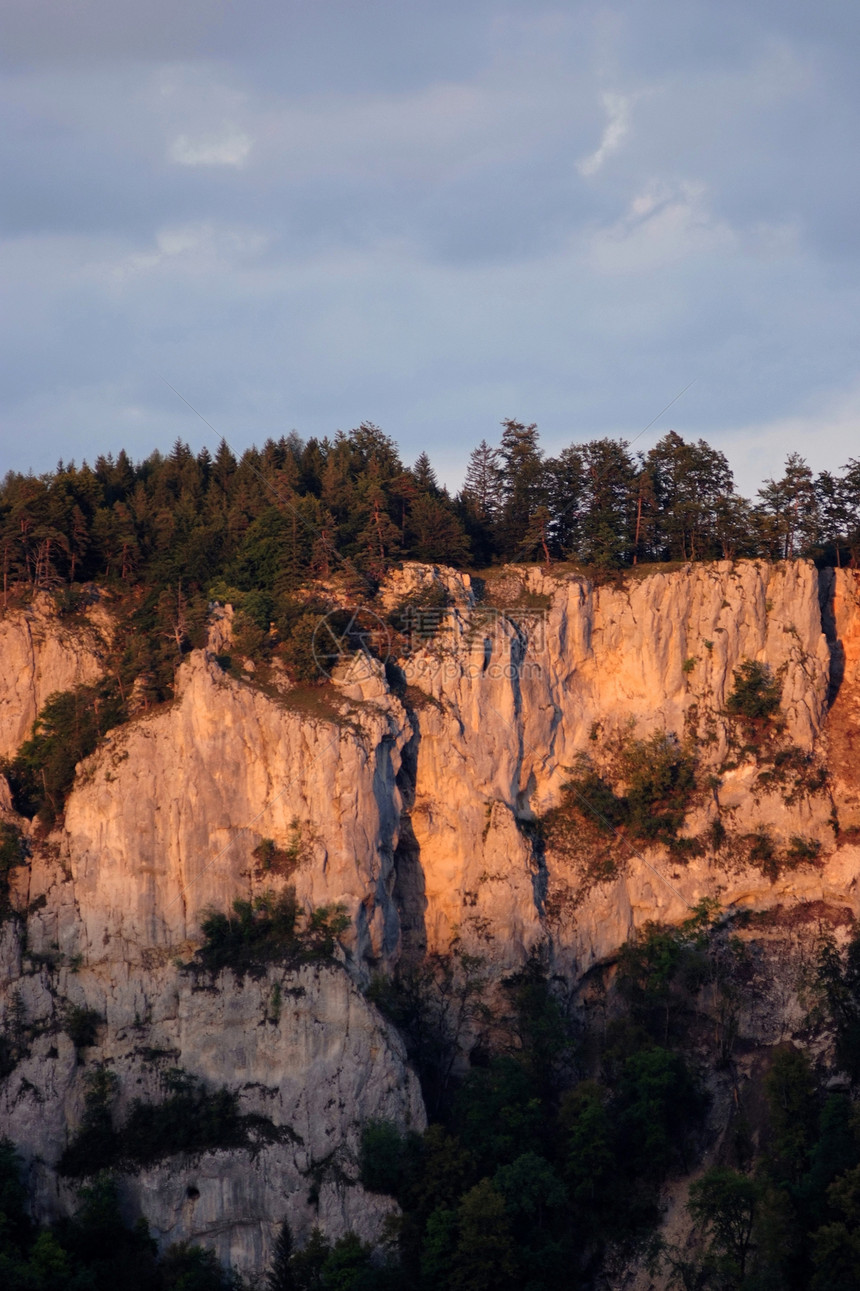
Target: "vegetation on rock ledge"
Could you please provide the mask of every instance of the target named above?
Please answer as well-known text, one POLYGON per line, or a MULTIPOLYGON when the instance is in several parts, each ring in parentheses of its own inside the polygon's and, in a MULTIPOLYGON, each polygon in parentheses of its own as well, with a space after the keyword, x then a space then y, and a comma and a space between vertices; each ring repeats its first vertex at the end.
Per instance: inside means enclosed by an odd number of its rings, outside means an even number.
POLYGON ((269 963, 279 962, 295 967, 303 963, 332 957, 338 938, 350 924, 342 906, 332 905, 317 908, 306 915, 300 912, 294 889, 289 886, 277 895, 268 892, 250 901, 236 899, 231 913, 211 912, 202 920, 203 944, 189 968, 214 973, 229 969, 239 975, 263 976, 269 963))

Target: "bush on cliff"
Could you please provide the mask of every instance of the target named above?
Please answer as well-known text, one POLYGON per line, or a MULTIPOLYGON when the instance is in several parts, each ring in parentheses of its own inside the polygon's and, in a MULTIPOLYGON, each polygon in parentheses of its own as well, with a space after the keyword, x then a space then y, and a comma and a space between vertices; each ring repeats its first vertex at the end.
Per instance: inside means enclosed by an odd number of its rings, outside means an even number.
POLYGON ((20 832, 12 823, 0 820, 0 921, 11 912, 9 897, 9 876, 12 869, 26 862, 27 856, 27 845, 20 832))
POLYGON ((135 1100, 126 1118, 119 1126, 115 1125, 111 1107, 117 1091, 115 1074, 99 1067, 90 1076, 81 1126, 61 1156, 58 1169, 61 1175, 74 1178, 93 1177, 105 1170, 132 1171, 178 1153, 193 1154, 218 1148, 240 1148, 249 1145, 251 1131, 262 1128, 256 1118, 240 1115, 236 1095, 223 1088, 209 1091, 194 1077, 178 1068, 168 1071, 164 1078, 165 1097, 157 1104, 135 1100))
POLYGON ((675 845, 696 789, 696 760, 691 750, 672 735, 657 732, 644 739, 625 738, 611 754, 607 769, 599 770, 584 756, 563 788, 560 805, 544 817, 543 826, 547 840, 564 846, 566 837, 583 838, 583 825, 588 833, 609 836, 622 832, 634 843, 675 845))
POLYGON ((304 962, 332 956, 339 936, 349 926, 349 919, 340 905, 322 906, 305 915, 300 912, 294 888, 288 887, 276 896, 270 891, 251 901, 235 900, 231 913, 211 912, 202 920, 203 944, 196 954, 196 964, 189 965, 215 974, 227 968, 239 975, 263 976, 269 963, 285 962, 296 966, 304 962))
POLYGON ((125 707, 116 683, 110 679, 92 685, 80 686, 72 690, 53 694, 42 708, 34 724, 32 735, 20 748, 14 758, 0 765, 10 784, 16 809, 29 818, 37 817, 43 826, 50 827, 62 813, 66 798, 74 781, 77 764, 94 751, 103 736, 125 718, 125 707))
POLYGON ((773 718, 779 709, 781 697, 781 684, 774 678, 768 665, 754 660, 744 660, 733 672, 733 689, 726 702, 727 711, 732 715, 753 723, 763 723, 773 718))

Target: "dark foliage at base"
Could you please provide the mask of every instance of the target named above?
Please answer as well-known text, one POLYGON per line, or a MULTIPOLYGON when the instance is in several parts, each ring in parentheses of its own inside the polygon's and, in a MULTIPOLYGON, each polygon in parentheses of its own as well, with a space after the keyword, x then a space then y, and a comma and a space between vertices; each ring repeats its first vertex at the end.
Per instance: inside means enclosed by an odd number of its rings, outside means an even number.
POLYGON ((123 1123, 116 1127, 110 1106, 116 1090, 116 1079, 102 1067, 91 1075, 82 1125, 59 1159, 59 1172, 68 1177, 91 1177, 104 1170, 130 1172, 176 1154, 195 1155, 208 1150, 246 1148, 279 1136, 280 1132, 259 1116, 239 1114, 237 1096, 224 1088, 208 1092, 194 1077, 178 1069, 169 1071, 164 1078, 165 1096, 161 1102, 149 1104, 136 1099, 123 1123))
POLYGON ((25 842, 19 830, 9 822, 0 821, 0 921, 11 912, 9 897, 9 880, 11 870, 26 862, 27 850, 25 842))
POLYGON ((240 1281, 220 1266, 212 1253, 193 1246, 173 1247, 159 1259, 144 1220, 128 1228, 121 1219, 116 1184, 108 1175, 101 1175, 79 1193, 76 1215, 49 1228, 35 1226, 26 1213, 26 1193, 20 1174, 20 1163, 9 1141, 0 1139, 0 1283, 5 1291, 130 1291, 239 1291, 240 1281))
MULTIPOLYGON (((860 1075, 860 935, 842 950, 825 937, 807 987, 815 1005, 806 1039, 824 1029, 835 1041, 836 1068, 849 1076, 852 1088, 832 1089, 833 1067, 813 1065, 812 1050, 786 1043, 764 1052, 753 1079, 735 1086, 734 1112, 717 1161, 690 1189, 688 1209, 695 1239, 681 1250, 656 1239, 661 1183, 688 1175, 701 1157, 706 1100, 701 1082, 708 1069, 732 1079, 739 1011, 749 1005, 754 989, 748 951, 712 906, 703 903, 680 928, 649 925, 621 951, 611 989, 592 1026, 573 1028, 537 961, 507 984, 511 1014, 493 1018, 494 1043, 474 1056, 466 1078, 451 1083, 439 1117, 422 1136, 401 1134, 389 1123, 374 1121, 364 1127, 359 1165, 366 1188, 394 1196, 403 1210, 396 1226, 397 1265, 386 1273, 394 1286, 427 1291, 564 1291, 606 1286, 629 1259, 651 1265, 681 1291, 860 1291, 860 1106, 853 1095, 860 1075)), ((412 1008, 399 1013, 412 1053, 422 1064, 431 1048, 429 1021, 440 1013, 412 1008)), ((394 987, 376 997, 391 1013, 394 987)), ((428 1075, 434 1089, 438 1071, 431 1062, 428 1075)))
POLYGON ((360 1156, 361 1180, 368 1189, 395 1196, 403 1212, 396 1226, 399 1286, 449 1291, 529 1288, 536 1291, 588 1286, 608 1247, 633 1251, 647 1239, 659 1215, 656 1198, 660 1182, 695 1159, 699 1130, 707 1103, 695 1069, 671 1035, 667 1042, 661 1018, 651 1029, 628 1008, 599 1041, 575 1028, 537 957, 505 983, 505 1011, 481 1014, 476 1001, 479 980, 472 960, 451 981, 442 974, 409 981, 375 992, 378 1003, 398 1019, 438 1115, 425 1134, 401 1136, 389 1122, 372 1121, 364 1127, 360 1156), (473 1024, 486 1022, 487 1044, 473 1051, 470 1071, 440 1087, 440 1069, 446 1067, 446 1026, 468 1013, 473 1024), (443 1007, 432 996, 445 991, 443 1007), (600 1054, 585 1054, 594 1042, 600 1054), (434 1055, 434 1030, 441 1055, 434 1055))

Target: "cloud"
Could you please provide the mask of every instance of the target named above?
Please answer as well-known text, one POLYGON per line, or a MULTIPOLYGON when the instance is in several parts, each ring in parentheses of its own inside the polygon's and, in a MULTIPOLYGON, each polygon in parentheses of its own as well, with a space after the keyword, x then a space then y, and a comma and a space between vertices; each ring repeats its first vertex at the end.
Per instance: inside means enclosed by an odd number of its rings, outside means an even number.
POLYGON ((577 163, 577 169, 582 176, 589 178, 596 174, 603 166, 607 159, 618 150, 629 132, 630 124, 630 100, 622 94, 607 92, 602 95, 602 102, 608 118, 600 143, 596 151, 577 163))
POLYGON ((795 452, 806 458, 814 470, 840 471, 849 459, 858 457, 857 427, 860 423, 860 380, 846 387, 822 391, 801 411, 794 415, 757 421, 727 429, 723 446, 735 470, 737 485, 751 497, 765 478, 780 478, 787 454, 795 452))
POLYGON ((168 150, 169 160, 183 166, 227 166, 240 167, 247 160, 254 143, 249 135, 234 127, 229 127, 219 133, 193 137, 182 133, 172 141, 168 150))
POLYGON ((731 255, 738 249, 739 235, 726 222, 715 217, 709 206, 704 185, 683 179, 671 184, 653 178, 635 195, 621 218, 596 231, 589 241, 589 257, 593 266, 604 274, 637 274, 652 273, 668 265, 702 254, 731 255))
POLYGON ((798 0, 728 0, 720 7, 625 0, 480 0, 423 5, 394 0, 303 2, 191 0, 185 7, 114 0, 11 0, 14 31, 0 85, 0 163, 5 181, 0 263, 9 304, 0 323, 0 416, 7 427, 2 465, 47 470, 57 458, 115 449, 133 435, 135 453, 195 433, 187 412, 152 374, 162 372, 238 445, 292 428, 321 436, 371 418, 400 440, 409 459, 427 446, 454 482, 471 446, 508 415, 538 421, 548 449, 603 433, 633 436, 695 376, 696 384, 636 446, 668 429, 708 438, 763 476, 779 470, 780 435, 808 436, 816 470, 851 422, 826 410, 860 375, 860 172, 845 163, 860 146, 860 90, 850 53, 849 6, 822 0, 811 17, 798 0))

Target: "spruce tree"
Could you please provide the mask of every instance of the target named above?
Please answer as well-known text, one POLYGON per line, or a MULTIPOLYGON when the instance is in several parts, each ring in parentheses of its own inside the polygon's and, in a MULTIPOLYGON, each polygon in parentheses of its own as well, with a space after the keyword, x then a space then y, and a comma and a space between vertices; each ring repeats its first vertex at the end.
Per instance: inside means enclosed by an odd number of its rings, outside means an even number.
POLYGON ((482 440, 479 446, 471 453, 461 497, 477 520, 491 526, 497 518, 501 504, 502 488, 499 453, 488 444, 486 440, 482 440))
POLYGON ((777 481, 770 478, 759 492, 764 513, 773 518, 778 545, 775 557, 781 559, 792 559, 815 541, 818 525, 817 500, 811 471, 805 459, 797 453, 790 453, 786 459, 783 477, 777 481))
POLYGON ((426 451, 422 451, 418 457, 412 470, 412 474, 420 492, 436 496, 441 492, 436 475, 426 451))
POLYGON ((294 1244, 291 1230, 288 1222, 285 1218, 280 1227, 273 1251, 272 1261, 265 1279, 266 1291, 298 1291, 298 1284, 292 1266, 294 1244))
POLYGON ((499 455, 502 466, 502 482, 503 498, 499 527, 501 553, 509 559, 524 559, 526 555, 523 545, 527 537, 530 518, 545 501, 545 493, 542 455, 538 445, 538 433, 536 424, 526 425, 509 418, 503 424, 503 432, 499 455))
POLYGON ((635 487, 636 470, 626 441, 606 438, 589 442, 582 447, 585 481, 580 532, 580 556, 585 562, 606 567, 616 567, 624 563, 633 545, 635 533, 636 497, 635 487))

